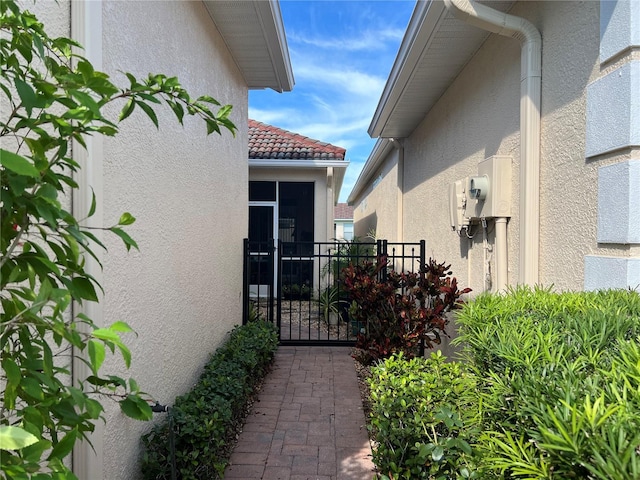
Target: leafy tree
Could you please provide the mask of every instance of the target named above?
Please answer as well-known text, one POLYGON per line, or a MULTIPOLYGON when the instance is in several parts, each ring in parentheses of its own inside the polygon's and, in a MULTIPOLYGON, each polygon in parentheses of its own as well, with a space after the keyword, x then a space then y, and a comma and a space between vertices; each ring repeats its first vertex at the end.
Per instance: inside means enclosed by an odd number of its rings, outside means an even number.
MULTIPOLYGON (((1 470, 5 478, 76 478, 63 463, 77 440, 87 437, 103 414, 102 402, 108 397, 117 400, 126 415, 140 420, 150 419, 151 411, 135 380, 99 373, 107 352, 120 354, 128 368, 131 355, 120 336, 131 328, 122 321, 101 328, 84 314, 71 315, 69 306, 73 303, 97 302, 100 285, 85 269, 85 260, 90 256, 100 263, 95 249, 104 247, 95 233, 66 209, 61 199, 79 187, 73 176, 80 169, 72 154, 72 142, 86 147, 85 138, 92 135, 116 136, 121 122, 137 108, 144 112, 157 127, 158 119, 154 110, 163 103, 169 106, 181 124, 186 113, 204 120, 208 134, 226 129, 235 135, 235 127, 229 119, 231 106, 223 106, 209 96, 193 99, 176 78, 163 75, 150 75, 142 81, 127 73, 129 85, 123 89, 115 85, 106 74, 95 70, 89 61, 72 51, 79 45, 70 38, 50 38, 36 17, 12 0, 1 0, 0 5, 0 100, 2 107, 0 114, 0 211, 0 358, 2 366, 0 420, 1 470), (92 374, 75 385, 70 385, 70 362, 76 356, 87 364, 92 374), (104 115, 105 107, 116 102, 123 104, 119 119, 109 119, 104 115)), ((115 225, 105 229, 120 237, 128 250, 137 243, 121 228, 135 222, 132 214, 124 213, 115 225)), ((88 215, 95 213, 95 195, 88 215)))

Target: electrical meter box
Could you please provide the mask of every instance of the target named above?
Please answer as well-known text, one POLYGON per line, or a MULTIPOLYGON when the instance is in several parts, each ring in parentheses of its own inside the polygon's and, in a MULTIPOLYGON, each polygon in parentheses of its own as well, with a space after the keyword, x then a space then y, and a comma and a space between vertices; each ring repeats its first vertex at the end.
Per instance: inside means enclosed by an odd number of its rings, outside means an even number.
POLYGON ((492 156, 478 163, 478 176, 469 177, 469 190, 473 192, 477 191, 477 201, 467 204, 466 216, 474 218, 511 217, 512 179, 512 158, 508 156, 492 156))

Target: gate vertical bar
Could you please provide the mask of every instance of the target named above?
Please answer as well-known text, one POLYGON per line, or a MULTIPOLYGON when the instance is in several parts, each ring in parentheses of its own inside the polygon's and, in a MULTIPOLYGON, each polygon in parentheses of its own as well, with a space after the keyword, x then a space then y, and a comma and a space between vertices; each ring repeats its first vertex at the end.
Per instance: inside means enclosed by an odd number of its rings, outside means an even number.
POLYGON ((267 285, 268 289, 267 306, 268 304, 268 318, 273 324, 274 316, 274 290, 275 286, 274 271, 275 267, 274 262, 274 239, 270 239, 266 245, 266 251, 269 261, 267 262, 268 266, 268 273, 267 275, 268 281, 267 285))
POLYGON ((250 300, 249 295, 249 285, 250 279, 249 270, 250 266, 249 249, 249 239, 245 238, 243 241, 243 291, 242 296, 243 294, 242 317, 242 321, 243 325, 248 323, 249 313, 249 304, 250 300))
POLYGON ((282 303, 282 274, 283 270, 282 253, 282 240, 278 238, 277 242, 276 251, 274 256, 273 261, 277 263, 276 293, 276 324, 278 331, 278 339, 281 340, 281 325, 282 303))
MULTIPOLYGON (((425 284, 424 283, 425 277, 426 251, 426 242, 424 239, 420 241, 420 258, 419 271, 421 283, 425 284)), ((420 356, 423 357, 425 353, 425 349, 424 338, 420 343, 420 356)), ((421 301, 421 306, 425 308, 425 301, 423 298, 421 301)))

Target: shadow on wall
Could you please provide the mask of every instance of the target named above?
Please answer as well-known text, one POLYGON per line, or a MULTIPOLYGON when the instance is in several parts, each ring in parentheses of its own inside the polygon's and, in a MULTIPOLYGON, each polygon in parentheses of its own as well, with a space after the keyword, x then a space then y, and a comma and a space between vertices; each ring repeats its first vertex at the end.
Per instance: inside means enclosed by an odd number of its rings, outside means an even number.
MULTIPOLYGON (((406 143, 405 161, 415 158, 421 160, 417 170, 405 174, 405 194, 420 186, 425 180, 435 177, 454 165, 481 152, 482 159, 501 152, 504 139, 519 132, 518 122, 520 107, 520 47, 515 40, 493 35, 480 49, 413 132, 406 143)), ((573 2, 521 2, 511 14, 523 15, 539 26, 544 24, 543 41, 542 109, 543 135, 577 119, 572 117, 576 106, 580 107, 599 56, 600 2, 586 2, 578 6, 573 2), (580 15, 575 14, 576 9, 582 10, 580 15)), ((616 2, 606 2, 602 20, 604 29, 612 28, 610 10, 616 2)), ((542 143, 543 156, 550 146, 542 143)), ((568 136, 575 131, 562 132, 568 136)))
POLYGON ((377 213, 373 212, 373 213, 354 222, 354 236, 363 240, 364 242, 369 232, 377 232, 377 225, 378 221, 377 217, 377 213))

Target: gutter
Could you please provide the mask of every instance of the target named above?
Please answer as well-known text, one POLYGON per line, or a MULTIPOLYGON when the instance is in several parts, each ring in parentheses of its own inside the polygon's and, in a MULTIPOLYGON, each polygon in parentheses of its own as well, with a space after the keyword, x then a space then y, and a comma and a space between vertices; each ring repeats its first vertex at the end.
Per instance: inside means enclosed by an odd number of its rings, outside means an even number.
POLYGON ((490 32, 516 39, 521 43, 520 159, 520 237, 519 260, 519 284, 535 285, 539 280, 539 259, 540 215, 539 211, 540 189, 539 171, 540 167, 540 114, 541 92, 541 54, 542 42, 540 33, 532 23, 523 18, 503 13, 471 0, 444 0, 445 7, 457 18, 469 24, 490 32))

